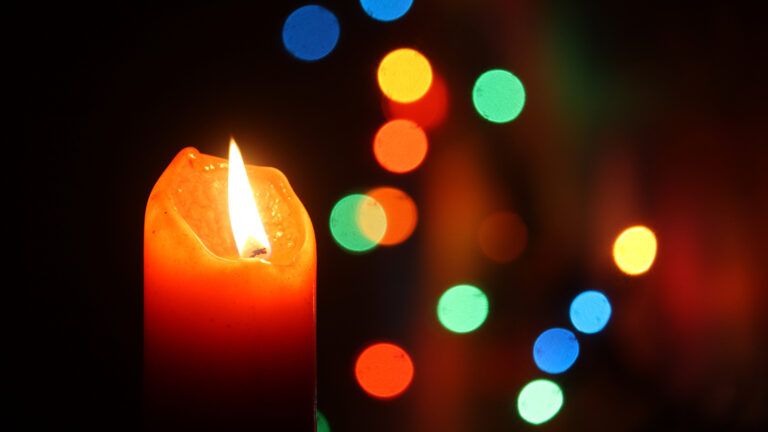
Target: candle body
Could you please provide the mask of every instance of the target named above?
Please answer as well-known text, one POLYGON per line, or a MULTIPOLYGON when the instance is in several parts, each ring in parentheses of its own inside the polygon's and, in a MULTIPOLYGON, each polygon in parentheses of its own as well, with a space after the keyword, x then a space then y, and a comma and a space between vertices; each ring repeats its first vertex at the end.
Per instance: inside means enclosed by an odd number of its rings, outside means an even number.
POLYGON ((182 150, 159 179, 150 196, 145 215, 144 252, 144 342, 145 422, 149 429, 173 428, 225 430, 314 430, 315 388, 315 288, 316 256, 314 235, 309 217, 283 175, 275 169, 247 166, 248 175, 273 248, 271 261, 238 258, 230 228, 226 200, 226 161, 189 148, 182 150))

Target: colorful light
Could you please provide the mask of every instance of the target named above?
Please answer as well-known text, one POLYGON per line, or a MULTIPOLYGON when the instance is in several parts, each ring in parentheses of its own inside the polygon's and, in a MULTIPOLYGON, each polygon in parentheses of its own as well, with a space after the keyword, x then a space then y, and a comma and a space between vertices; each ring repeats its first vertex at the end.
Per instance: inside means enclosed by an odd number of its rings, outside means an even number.
POLYGON ((385 56, 380 63, 377 75, 379 86, 385 96, 397 102, 406 103, 414 102, 424 96, 429 89, 432 81, 432 70, 429 62, 424 55, 414 49, 406 48, 401 48, 392 51, 385 56))
POLYGON ((602 330, 608 322, 612 312, 610 303, 605 295, 599 291, 589 290, 581 293, 575 297, 570 306, 570 318, 573 325, 579 332, 590 334, 596 333, 602 330))
POLYGON ((326 8, 316 5, 306 5, 295 10, 288 16, 283 26, 282 37, 284 46, 292 55, 301 60, 308 61, 315 61, 326 57, 335 47, 338 41, 340 32, 338 20, 334 14, 326 8))
POLYGON ((387 22, 397 20, 406 14, 412 6, 413 0, 360 0, 361 5, 366 14, 379 21, 387 22))
POLYGON ((524 249, 527 243, 527 230, 525 225, 519 216, 513 212, 505 211, 500 211, 490 215, 483 220, 478 231, 478 241, 481 249, 486 256, 494 261, 503 263, 512 261, 518 257, 524 249))
POLYGON ((632 276, 643 274, 649 270, 655 259, 657 252, 657 240, 655 234, 647 227, 638 225, 627 228, 616 239, 613 246, 613 257, 616 264, 622 272, 632 276))
POLYGON ((368 196, 376 200, 383 208, 386 215, 386 231, 383 237, 380 239, 379 244, 389 246, 400 244, 409 238, 413 232, 417 224, 418 214, 416 205, 408 194, 399 189, 391 187, 378 187, 367 192, 368 196))
POLYGON ((489 309, 489 303, 487 297, 483 291, 476 287, 471 285, 462 284, 450 288, 443 293, 438 302, 437 309, 437 314, 439 322, 448 330, 455 333, 467 333, 475 330, 481 326, 487 318, 489 309))
POLYGON ((317 414, 317 423, 316 432, 331 432, 331 429, 329 424, 325 416, 318 409, 317 414))
POLYGON ((559 411, 563 404, 563 394, 561 388, 555 383, 549 380, 543 379, 538 379, 528 383, 521 391, 517 400, 517 406, 518 412, 522 419, 531 424, 538 425, 546 422, 553 418, 559 411))
POLYGON ((495 69, 484 72, 475 82, 472 96, 474 105, 478 113, 484 118, 495 123, 504 123, 514 120, 521 112, 525 103, 525 90, 520 80, 510 72, 502 69, 495 69))
POLYGON ((389 399, 400 395, 410 386, 414 373, 414 368, 410 356, 400 347, 391 343, 377 343, 368 347, 359 355, 355 367, 355 376, 362 389, 371 396, 384 399, 389 399))
POLYGON ((402 103, 394 101, 385 97, 383 102, 385 114, 388 119, 395 119, 399 118, 412 120, 424 129, 429 130, 439 126, 444 122, 448 111, 448 90, 444 80, 437 74, 433 72, 433 78, 432 83, 428 91, 422 98, 410 103, 402 103))
POLYGON ((398 174, 409 172, 415 169, 422 163, 426 156, 428 148, 428 143, 426 134, 417 124, 409 120, 399 119, 387 122, 378 130, 374 138, 373 149, 374 155, 379 164, 387 170, 398 174))
POLYGON ((572 366, 576 360, 579 354, 579 343, 575 336, 571 331, 561 328, 552 328, 541 333, 534 343, 533 352, 534 361, 539 369, 547 373, 556 374, 564 372, 572 366))
POLYGON ((375 199, 363 194, 351 194, 340 199, 332 209, 330 217, 330 231, 337 244, 348 251, 357 252, 363 252, 373 249, 385 234, 387 224, 386 215, 383 208, 375 199))

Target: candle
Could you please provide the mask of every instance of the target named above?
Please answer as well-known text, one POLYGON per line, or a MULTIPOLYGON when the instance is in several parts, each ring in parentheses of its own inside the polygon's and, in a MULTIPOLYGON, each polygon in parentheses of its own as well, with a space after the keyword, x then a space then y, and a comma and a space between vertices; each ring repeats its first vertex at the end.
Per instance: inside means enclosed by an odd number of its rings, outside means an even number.
POLYGON ((230 142, 230 162, 187 147, 177 155, 154 186, 146 207, 144 241, 144 340, 145 424, 150 428, 182 427, 188 429, 233 430, 314 430, 315 378, 315 289, 316 257, 315 240, 310 218, 282 173, 274 168, 245 166, 234 140, 230 142))

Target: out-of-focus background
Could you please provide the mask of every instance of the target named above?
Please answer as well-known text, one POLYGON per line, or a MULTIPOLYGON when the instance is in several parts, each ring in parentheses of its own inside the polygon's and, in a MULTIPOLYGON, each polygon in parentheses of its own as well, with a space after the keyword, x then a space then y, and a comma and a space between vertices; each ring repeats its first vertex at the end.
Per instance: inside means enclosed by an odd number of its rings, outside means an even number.
POLYGON ((21 205, 7 205, 24 218, 22 281, 6 288, 23 293, 22 304, 5 305, 23 317, 12 330, 11 379, 21 385, 13 395, 29 428, 132 430, 140 426, 142 331, 142 240, 144 208, 152 186, 175 154, 186 145, 224 158, 230 134, 238 140, 247 162, 277 167, 284 172, 314 221, 318 244, 317 330, 318 342, 318 406, 333 431, 682 430, 756 430, 768 426, 767 338, 768 178, 766 60, 761 14, 735 2, 683 5, 607 1, 583 2, 416 0, 405 16, 389 23, 371 19, 357 1, 320 1, 339 18, 340 39, 329 56, 314 62, 299 61, 287 52, 280 37, 286 17, 304 2, 232 2, 171 6, 124 4, 35 6, 18 12, 6 67, 20 74, 9 86, 22 97, 15 109, 24 138, 5 147, 8 155, 23 171, 8 188, 21 189, 21 205), (430 109, 443 114, 425 129, 430 147, 424 162, 409 174, 395 174, 382 168, 372 152, 374 135, 392 114, 375 78, 379 62, 389 51, 407 46, 422 52, 445 87, 445 97, 430 109), (331 211, 341 197, 392 185, 411 196, 419 214, 415 230, 403 243, 353 254, 338 245, 328 228, 331 211), (412 382, 399 397, 381 401, 362 390, 353 369, 362 349, 380 340, 395 343, 410 355, 415 370, 412 382), (472 90, 478 75, 495 67, 511 71, 525 86, 526 102, 519 117, 501 125, 484 120, 473 107, 472 90), (457 284, 472 284, 488 295, 489 315, 479 328, 463 335, 446 330, 435 313, 440 295, 457 284), (641 224, 655 231, 659 250, 649 272, 633 277, 620 272, 612 257, 613 242, 623 229, 641 224), (538 334, 551 327, 569 328, 577 334, 581 352, 571 368, 555 376, 538 369, 531 350, 538 334), (556 415, 538 427, 525 422, 518 409, 518 395, 528 381, 549 378, 561 387, 565 401, 556 415), (587 289, 601 290, 611 302, 612 316, 603 331, 589 336, 574 331, 568 313, 573 296, 587 289))

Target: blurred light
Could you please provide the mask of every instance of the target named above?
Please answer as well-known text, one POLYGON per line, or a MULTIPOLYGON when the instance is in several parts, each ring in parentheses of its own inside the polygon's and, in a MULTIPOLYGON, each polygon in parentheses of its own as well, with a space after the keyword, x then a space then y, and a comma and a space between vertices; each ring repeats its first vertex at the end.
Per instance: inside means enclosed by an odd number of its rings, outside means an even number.
POLYGON ((351 194, 340 199, 332 209, 330 217, 330 228, 333 238, 342 248, 354 252, 363 252, 374 248, 385 234, 387 222, 384 210, 376 200, 366 195, 358 194, 351 194))
POLYGON ((412 6, 413 0, 360 0, 361 5, 366 14, 379 21, 385 21, 385 22, 397 20, 406 14, 412 6))
POLYGON ((358 358, 355 367, 355 376, 362 389, 372 396, 386 399, 395 397, 403 393, 409 386, 413 378, 414 372, 413 364, 408 354, 399 346, 389 343, 376 343, 365 349, 358 358))
POLYGON ((522 419, 529 423, 536 425, 544 423, 553 418, 559 411, 563 404, 563 394, 561 388, 554 382, 544 379, 537 379, 527 384, 521 391, 517 400, 517 405, 518 411, 522 419))
POLYGON ((443 293, 438 302, 437 311, 438 319, 443 326, 450 331, 456 333, 467 333, 475 330, 481 326, 487 318, 489 307, 489 303, 487 297, 483 291, 476 287, 471 285, 458 285, 449 289, 443 293))
POLYGON ((525 102, 525 90, 520 80, 510 72, 502 69, 495 69, 484 72, 475 82, 472 97, 475 108, 482 117, 492 122, 499 123, 509 122, 517 117, 522 110, 525 102))
POLYGON ((418 124, 423 128, 427 130, 437 127, 443 123, 447 114, 448 108, 448 93, 446 85, 443 79, 438 74, 433 74, 432 84, 426 94, 421 98, 411 103, 401 103, 384 97, 384 104, 385 115, 390 119, 402 118, 411 120, 418 124))
POLYGON ((575 297, 570 306, 570 319, 575 328, 580 332, 589 334, 596 333, 602 330, 610 319, 611 313, 611 305, 607 298, 603 293, 593 290, 589 290, 581 293, 575 297))
POLYGON ((315 61, 327 56, 335 47, 338 41, 340 32, 338 20, 334 14, 326 8, 316 5, 307 5, 297 9, 289 15, 283 26, 282 36, 284 45, 289 52, 298 59, 306 61, 315 61))
POLYGON ((325 416, 318 409, 317 414, 317 425, 316 432, 331 432, 331 429, 329 424, 325 416))
POLYGON ((429 61, 418 51, 408 48, 401 48, 392 51, 383 58, 379 66, 377 76, 379 85, 383 93, 389 98, 398 102, 405 103, 413 102, 424 96, 429 89, 432 81, 432 71, 429 61))
POLYGON ((398 119, 387 122, 378 130, 374 138, 373 150, 376 159, 383 168, 394 173, 405 173, 413 170, 421 164, 426 156, 428 145, 427 137, 423 130, 415 123, 409 120, 398 119))
MULTIPOLYGON (((383 237, 380 239, 379 244, 388 246, 400 244, 409 238, 413 232, 416 226, 418 217, 416 205, 409 195, 399 189, 391 187, 380 187, 368 191, 367 195, 377 201, 383 208, 386 215, 386 231, 383 237)), ((365 229, 364 234, 369 235, 365 229)))
POLYGON ((521 254, 525 247, 527 242, 527 231, 525 225, 519 216, 512 212, 506 211, 502 211, 491 214, 483 220, 478 231, 478 239, 481 249, 486 256, 492 260, 499 262, 508 262, 514 260, 521 254))
POLYGON ((579 353, 579 344, 575 336, 571 331, 561 328, 552 328, 543 332, 536 340, 534 344, 533 353, 534 360, 536 364, 542 371, 553 374, 562 373, 571 367, 577 358, 579 353))
POLYGON ((644 226, 633 226, 624 230, 616 239, 613 246, 613 253, 614 261, 621 271, 629 275, 639 275, 648 271, 653 264, 657 251, 657 240, 654 233, 648 228, 644 226))

